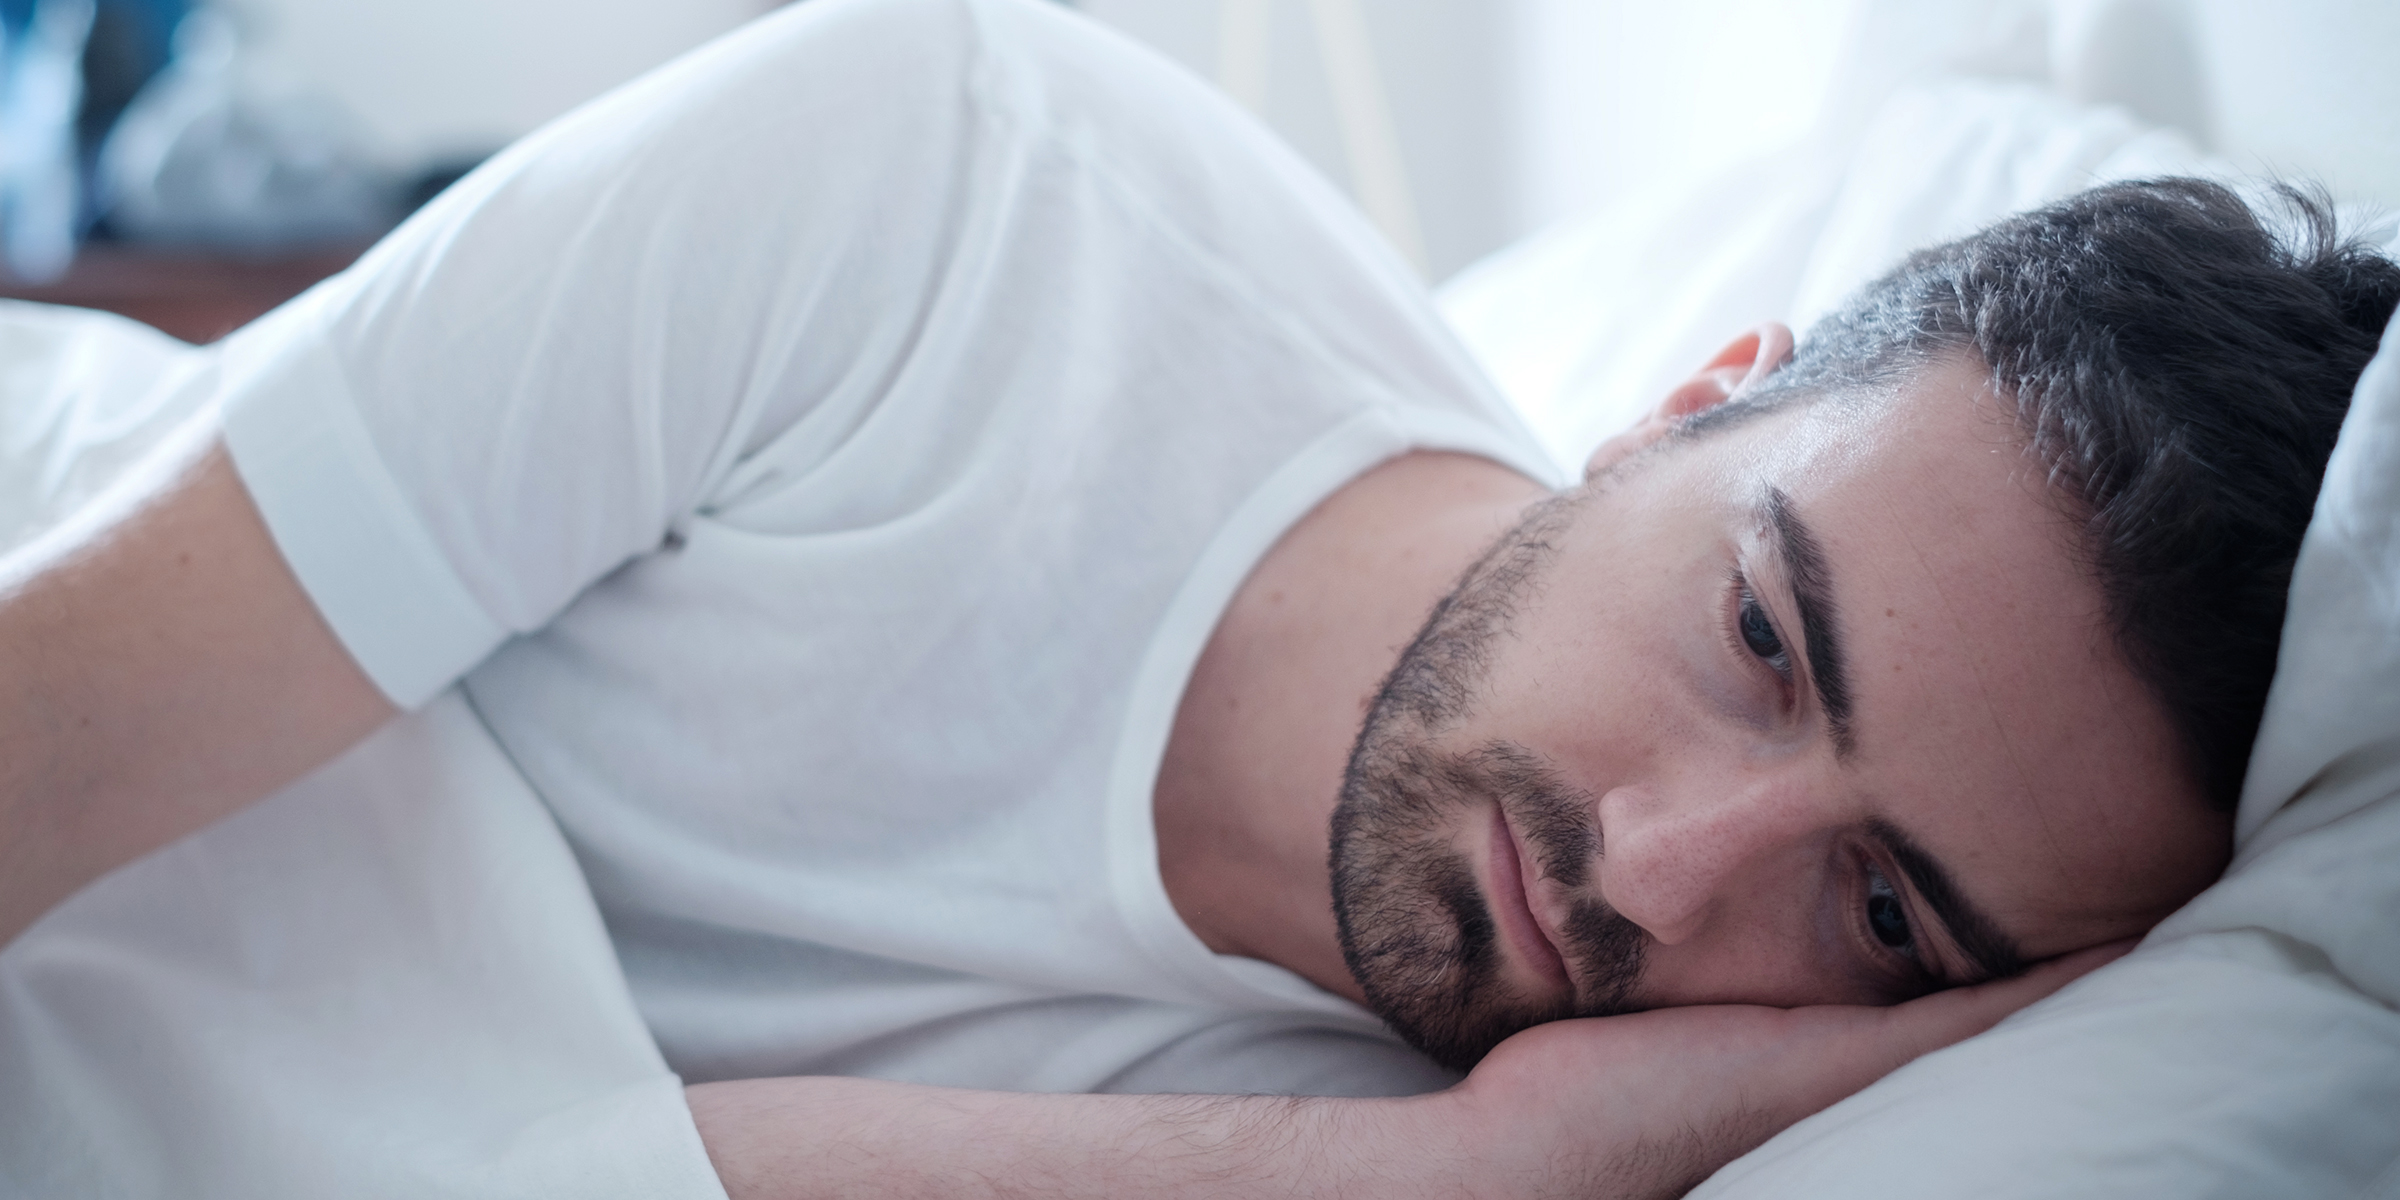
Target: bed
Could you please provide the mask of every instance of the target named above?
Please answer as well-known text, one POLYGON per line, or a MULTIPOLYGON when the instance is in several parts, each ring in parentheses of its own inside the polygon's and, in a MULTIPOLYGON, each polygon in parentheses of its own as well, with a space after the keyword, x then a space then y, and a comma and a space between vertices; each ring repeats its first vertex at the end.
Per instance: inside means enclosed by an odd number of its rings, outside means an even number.
MULTIPOLYGON (((121 870, 56 910, 0 955, 0 1192, 25 1195, 722 1197, 672 1076, 643 1028, 571 853, 545 810, 461 699, 442 697, 268 802, 121 870)), ((2400 347, 2389 338, 2355 405, 2304 552, 2278 678, 2242 807, 2235 869, 2127 957, 1968 1043, 1925 1058, 1770 1141, 1700 1187, 1706 1196, 2400 1195, 2400 688, 2400 417, 2400 347)), ((1735 329, 1777 316, 1801 324, 1908 248, 2108 177, 2272 166, 2319 171, 2373 237, 2400 241, 2368 204, 2400 194, 2400 9, 2324 2, 2266 6, 2160 0, 1938 4, 1874 3, 1851 40, 1843 94, 1811 141, 1708 180, 1675 181, 1496 256, 1446 288, 1445 308, 1563 463, 1573 463, 1735 329)), ((108 483, 207 400, 212 372, 244 370, 115 319, 14 304, 0 310, 0 390, 47 402, 11 408, 0 453, 26 468, 0 478, 0 526, 13 539, 108 483)))

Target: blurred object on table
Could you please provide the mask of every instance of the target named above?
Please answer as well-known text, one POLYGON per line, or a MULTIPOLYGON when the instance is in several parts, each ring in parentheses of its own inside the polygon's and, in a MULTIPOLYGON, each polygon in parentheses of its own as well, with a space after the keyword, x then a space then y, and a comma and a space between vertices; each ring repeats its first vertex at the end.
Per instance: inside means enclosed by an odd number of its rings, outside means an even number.
POLYGON ((192 7, 191 0, 98 0, 89 37, 82 56, 83 95, 77 119, 77 143, 87 169, 113 124, 144 85, 170 62, 177 26, 192 7))
POLYGON ((0 0, 0 264, 17 277, 34 280, 54 279, 68 267, 80 229, 81 173, 75 138, 77 111, 83 94, 80 62, 94 18, 93 0, 0 0))
POLYGON ((139 320, 188 342, 214 341, 348 265, 364 247, 356 244, 279 257, 236 257, 95 243, 86 246, 63 277, 41 286, 0 279, 0 299, 21 299, 101 309, 139 320))
MULTIPOLYGON (((345 261, 481 157, 449 153, 420 160, 377 157, 370 134, 321 89, 257 64, 244 51, 241 12, 191 0, 0 0, 0 283, 10 295, 107 296, 101 307, 149 306, 129 293, 136 279, 151 280, 165 311, 183 312, 201 278, 246 297, 299 290, 262 281, 322 275, 319 264, 345 261), (88 271, 75 267, 77 246, 117 246, 88 271)), ((214 317, 197 325, 172 317, 187 336, 215 337, 229 327, 214 317)))
POLYGON ((395 223, 413 182, 376 167, 363 151, 364 137, 331 103, 299 90, 260 87, 243 78, 236 28, 230 18, 207 7, 185 15, 175 32, 173 59, 130 100, 100 148, 95 179, 111 235, 125 242, 259 252, 370 240, 395 223))

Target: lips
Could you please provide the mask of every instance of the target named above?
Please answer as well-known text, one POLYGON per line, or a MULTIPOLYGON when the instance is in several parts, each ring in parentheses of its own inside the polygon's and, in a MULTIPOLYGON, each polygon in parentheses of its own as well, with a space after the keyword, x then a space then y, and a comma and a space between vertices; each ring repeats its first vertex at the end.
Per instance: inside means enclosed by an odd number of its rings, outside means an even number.
POLYGON ((1572 984, 1562 954, 1540 924, 1532 909, 1526 881, 1529 876, 1522 849, 1498 806, 1494 807, 1489 851, 1490 899, 1494 914, 1521 961, 1537 975, 1561 989, 1571 989, 1572 984))

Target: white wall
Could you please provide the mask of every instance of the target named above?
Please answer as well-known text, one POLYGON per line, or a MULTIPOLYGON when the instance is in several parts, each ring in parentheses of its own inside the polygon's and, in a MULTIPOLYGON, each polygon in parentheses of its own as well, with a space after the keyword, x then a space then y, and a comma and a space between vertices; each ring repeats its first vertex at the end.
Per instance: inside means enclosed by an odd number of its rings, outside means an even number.
POLYGON ((329 97, 358 118, 381 156, 398 163, 489 151, 587 99, 772 7, 768 0, 343 0, 218 0, 242 29, 246 51, 271 79, 329 97))
POLYGON ((1521 123, 1516 212, 1525 229, 1578 213, 1661 175, 1712 171, 1805 133, 1817 116, 1843 35, 1859 5, 1849 0, 1516 0, 1518 18, 1515 120, 1521 123))
POLYGON ((1435 273, 1445 273, 1504 240, 1517 225, 1503 180, 1513 156, 1507 79, 1512 29, 1509 0, 1343 0, 1331 5, 1310 0, 1080 0, 1083 11, 1150 43, 1205 76, 1225 83, 1333 180, 1357 193, 1361 183, 1355 150, 1343 137, 1337 99, 1327 68, 1323 15, 1346 7, 1361 19, 1373 57, 1373 77, 1397 141, 1396 164, 1408 190, 1404 220, 1416 230, 1385 228, 1435 273), (1248 18, 1262 35, 1255 54, 1243 54, 1241 23, 1248 18))
MULTIPOLYGON (((1710 169, 1796 132, 1814 116, 1839 36, 1858 0, 1079 0, 1077 6, 1239 92, 1328 176, 1352 192, 1435 280, 1539 226, 1597 205, 1659 174, 1710 169), (1390 147, 1344 134, 1337 78, 1358 83, 1356 64, 1345 75, 1324 36, 1348 15, 1362 27, 1390 147), (1373 177, 1388 167, 1398 182, 1378 192, 1373 177)), ((224 0, 245 28, 253 57, 269 74, 331 97, 357 116, 383 157, 401 163, 492 149, 588 97, 774 6, 767 0, 224 0)))
MULTIPOLYGON (((1436 280, 1522 234, 1598 205, 1661 173, 1708 171, 1799 133, 1814 119, 1855 0, 1343 0, 1362 17, 1378 63, 1420 232, 1423 268, 1436 280)), ((1355 188, 1359 175, 1341 139, 1324 61, 1324 0, 1080 0, 1083 10, 1162 49, 1200 73, 1227 81, 1332 179, 1355 188), (1249 13, 1264 9, 1271 38, 1263 94, 1224 53, 1249 13)))

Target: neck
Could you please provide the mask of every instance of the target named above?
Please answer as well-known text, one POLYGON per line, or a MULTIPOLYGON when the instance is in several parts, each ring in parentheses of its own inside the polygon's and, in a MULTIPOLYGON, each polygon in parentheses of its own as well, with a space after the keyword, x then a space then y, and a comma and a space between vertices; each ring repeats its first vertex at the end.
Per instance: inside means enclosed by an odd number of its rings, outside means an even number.
POLYGON ((1349 483, 1281 538, 1242 585, 1206 645, 1180 703, 1154 796, 1160 866, 1168 895, 1182 919, 1213 951, 1274 962, 1337 994, 1364 1001, 1339 952, 1327 867, 1329 824, 1347 757, 1375 691, 1436 602, 1480 553, 1546 491, 1532 481, 1487 459, 1425 452, 1394 460, 1349 483))

